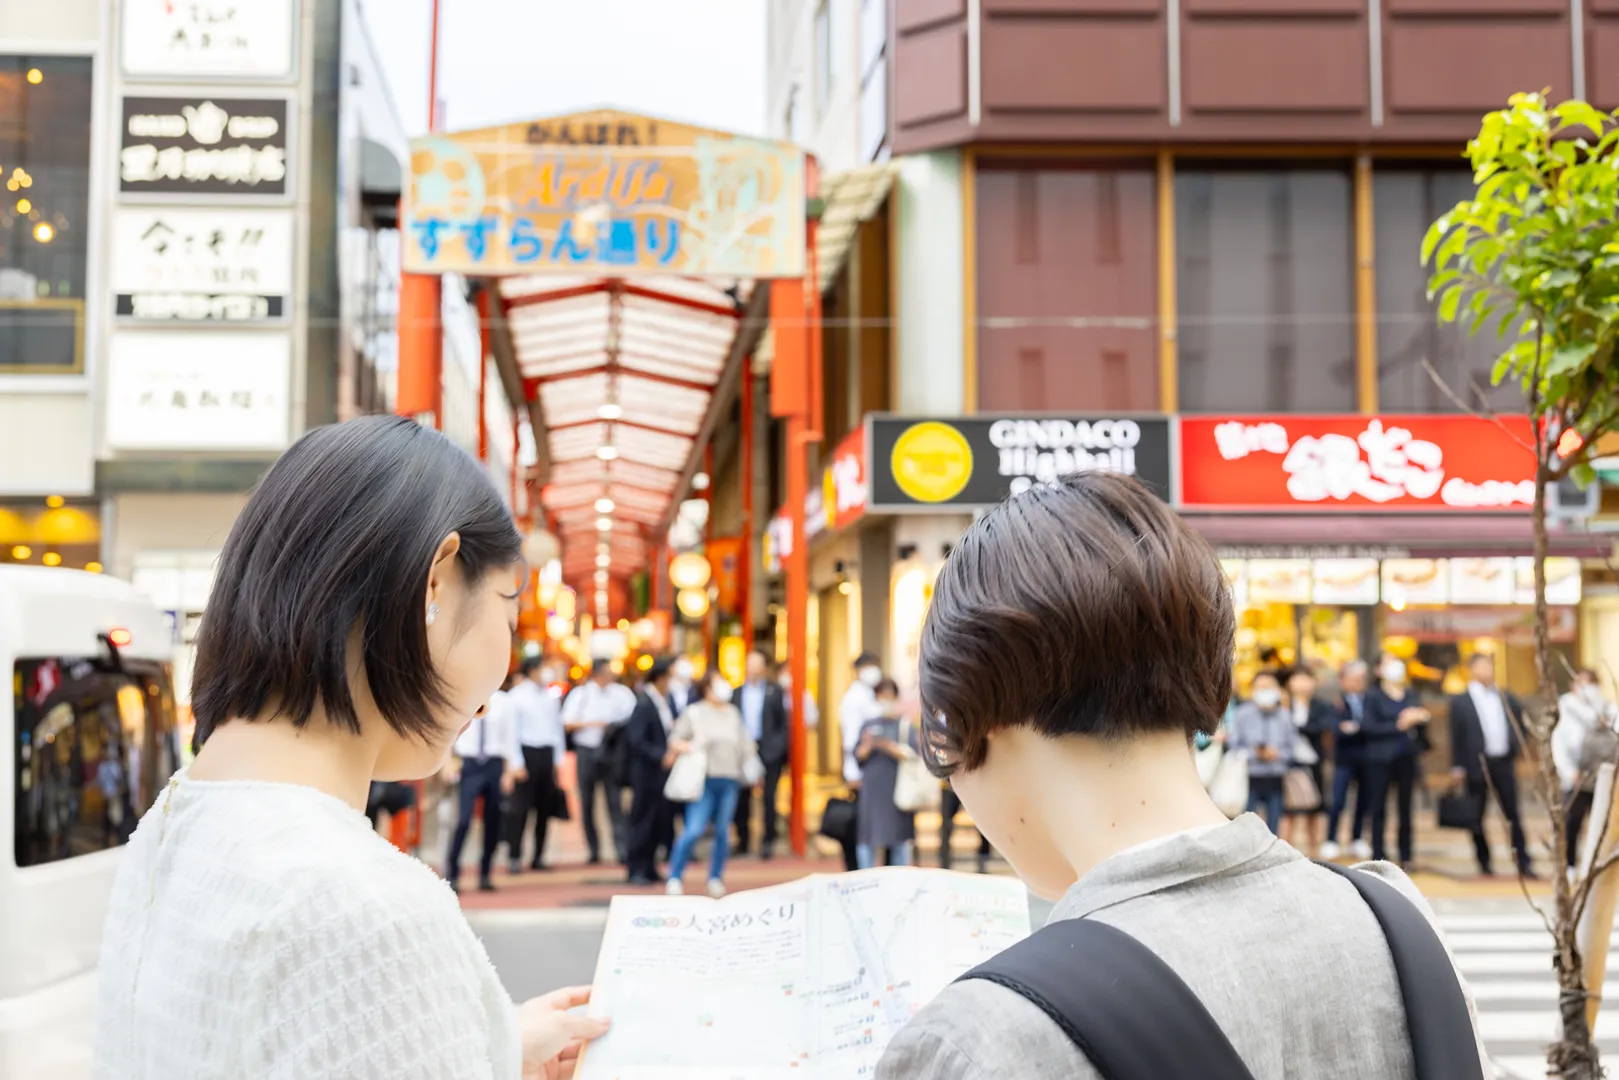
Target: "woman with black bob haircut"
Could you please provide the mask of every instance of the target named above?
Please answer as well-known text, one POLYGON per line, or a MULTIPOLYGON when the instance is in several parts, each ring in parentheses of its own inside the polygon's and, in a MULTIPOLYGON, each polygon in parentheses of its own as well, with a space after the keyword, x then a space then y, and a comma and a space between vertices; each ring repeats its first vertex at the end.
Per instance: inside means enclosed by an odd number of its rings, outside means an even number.
POLYGON ((877 1080, 998 1080, 1249 1076, 1254 1080, 1433 1080, 1437 1073, 1417 1071, 1406 1005, 1453 1019, 1443 1080, 1484 1076, 1475 1025, 1421 896, 1398 868, 1376 863, 1349 879, 1307 860, 1250 813, 1228 822, 1198 779, 1192 741, 1215 731, 1230 698, 1235 629, 1232 601, 1219 563, 1206 541, 1140 482, 1094 470, 1013 497, 972 524, 939 573, 922 634, 919 662, 926 760, 952 784, 976 825, 1036 894, 1057 902, 1044 929, 939 994, 891 1041, 877 1069, 877 1080), (1399 912, 1431 957, 1424 994, 1402 1002, 1403 977, 1363 887, 1399 912))
POLYGON ((368 417, 307 433, 275 463, 249 499, 225 545, 197 645, 193 692, 196 759, 172 779, 127 846, 111 900, 100 972, 94 1072, 107 1080, 331 1080, 388 1076, 444 1080, 517 1080, 528 1071, 554 1077, 604 1025, 569 1013, 589 992, 567 989, 515 1008, 445 881, 377 835, 364 814, 370 782, 420 779, 439 771, 456 736, 478 717, 506 674, 525 569, 511 515, 476 462, 440 434, 402 418, 368 417))

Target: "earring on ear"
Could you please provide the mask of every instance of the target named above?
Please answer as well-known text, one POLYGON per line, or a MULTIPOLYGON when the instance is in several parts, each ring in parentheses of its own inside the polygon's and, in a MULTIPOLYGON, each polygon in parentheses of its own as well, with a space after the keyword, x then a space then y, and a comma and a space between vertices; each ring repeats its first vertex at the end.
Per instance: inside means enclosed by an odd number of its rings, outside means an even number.
POLYGON ((434 624, 438 615, 439 608, 436 602, 430 602, 427 607, 425 622, 429 627, 434 624))

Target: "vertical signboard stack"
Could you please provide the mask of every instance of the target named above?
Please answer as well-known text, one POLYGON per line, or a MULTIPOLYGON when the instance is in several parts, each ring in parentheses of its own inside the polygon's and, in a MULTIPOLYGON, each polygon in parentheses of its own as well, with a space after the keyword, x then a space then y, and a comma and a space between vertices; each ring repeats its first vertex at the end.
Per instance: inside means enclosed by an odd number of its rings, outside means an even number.
POLYGON ((116 326, 111 339, 106 392, 106 443, 109 450, 197 453, 280 450, 292 435, 289 393, 296 354, 291 328, 298 243, 295 217, 298 0, 200 0, 180 5, 162 0, 126 0, 121 6, 118 200, 112 223, 111 280, 116 326))

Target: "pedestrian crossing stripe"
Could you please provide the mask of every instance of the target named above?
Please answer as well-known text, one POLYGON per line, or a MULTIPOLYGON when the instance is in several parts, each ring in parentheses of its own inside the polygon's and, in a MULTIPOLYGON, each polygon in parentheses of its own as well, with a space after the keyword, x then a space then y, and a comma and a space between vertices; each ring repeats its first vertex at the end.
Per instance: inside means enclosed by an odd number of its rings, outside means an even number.
MULTIPOLYGON (((1486 912, 1444 912, 1437 921, 1473 996, 1478 1012, 1478 1031, 1501 1080, 1543 1080, 1547 1076, 1544 1048, 1556 1035, 1558 990, 1552 965, 1552 939, 1540 917, 1530 910, 1486 912)), ((1606 1061, 1619 1058, 1619 1007, 1599 1015, 1595 1036, 1606 1061)), ((1610 948, 1619 953, 1618 931, 1610 939, 1610 948)))

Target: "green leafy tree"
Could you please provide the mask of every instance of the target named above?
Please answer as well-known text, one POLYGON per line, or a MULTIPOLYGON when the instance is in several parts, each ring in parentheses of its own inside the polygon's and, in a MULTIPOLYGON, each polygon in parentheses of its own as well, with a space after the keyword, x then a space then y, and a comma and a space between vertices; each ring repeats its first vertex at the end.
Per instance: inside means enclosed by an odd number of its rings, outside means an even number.
MULTIPOLYGON (((1547 487, 1568 476, 1588 485, 1594 477, 1588 460, 1597 437, 1619 422, 1619 365, 1614 362, 1619 316, 1619 115, 1607 114, 1577 99, 1552 106, 1543 92, 1513 95, 1505 109, 1488 114, 1466 149, 1478 190, 1434 223, 1422 241, 1422 260, 1431 267, 1429 293, 1443 322, 1465 322, 1475 335, 1496 323, 1503 349, 1493 371, 1493 383, 1519 388, 1533 425, 1526 452, 1532 455, 1537 486, 1532 518, 1535 569, 1534 644, 1541 708, 1517 720, 1538 759, 1537 789, 1550 810, 1553 857, 1564 851, 1567 817, 1550 748, 1557 698, 1546 601, 1547 487)), ((1587 985, 1576 929, 1596 882, 1614 861, 1600 856, 1589 873, 1573 882, 1557 871, 1550 911, 1536 904, 1554 938, 1562 1035, 1547 1051, 1552 1075, 1591 1080, 1602 1075, 1587 1016, 1587 985)), ((1487 413, 1480 394, 1475 412, 1487 413)))

